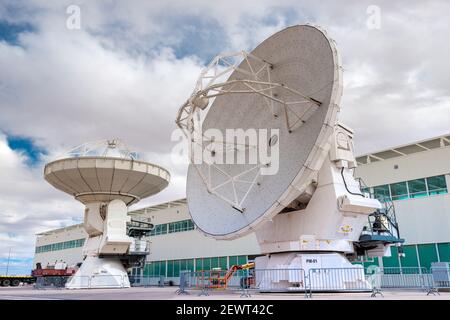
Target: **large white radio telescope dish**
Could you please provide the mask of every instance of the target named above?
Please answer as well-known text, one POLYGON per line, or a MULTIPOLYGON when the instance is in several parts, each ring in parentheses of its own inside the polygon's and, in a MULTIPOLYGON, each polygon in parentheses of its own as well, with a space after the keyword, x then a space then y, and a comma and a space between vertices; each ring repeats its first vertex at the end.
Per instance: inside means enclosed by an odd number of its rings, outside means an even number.
POLYGON ((264 221, 270 220, 302 195, 313 182, 330 148, 330 139, 336 123, 342 89, 342 72, 339 58, 334 42, 321 29, 307 25, 299 25, 284 29, 265 40, 250 53, 243 52, 218 56, 202 74, 194 93, 178 112, 177 124, 190 136, 196 135, 195 130, 201 130, 203 134, 210 129, 218 129, 224 133, 228 129, 268 129, 279 129, 279 135, 267 137, 271 145, 279 144, 279 168, 277 174, 263 175, 260 169, 268 163, 248 164, 235 164, 197 163, 191 158, 187 179, 187 201, 190 213, 197 227, 205 233, 216 238, 231 239, 244 235, 264 221), (201 117, 195 114, 204 110, 208 110, 201 125, 195 124, 201 117), (234 65, 230 62, 229 57, 241 58, 240 62, 234 65), (209 72, 215 67, 219 67, 212 77, 209 72), (228 80, 220 78, 230 71, 228 80))

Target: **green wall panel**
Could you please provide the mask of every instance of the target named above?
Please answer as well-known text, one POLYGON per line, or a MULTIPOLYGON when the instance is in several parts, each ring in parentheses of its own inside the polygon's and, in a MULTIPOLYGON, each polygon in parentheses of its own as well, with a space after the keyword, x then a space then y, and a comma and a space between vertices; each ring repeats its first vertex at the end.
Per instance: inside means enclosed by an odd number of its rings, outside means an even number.
POLYGON ((400 258, 402 267, 418 267, 418 261, 417 256, 416 249, 415 245, 406 245, 408 246, 403 246, 403 250, 405 254, 405 257, 400 258))
POLYGON ((439 255, 441 263, 442 262, 449 262, 450 264, 450 243, 439 243, 438 246, 439 255))
POLYGON ((195 269, 196 271, 200 271, 203 270, 203 265, 202 260, 201 258, 197 258, 196 260, 195 258, 195 262, 196 264, 195 269))
POLYGON ((211 263, 210 258, 203 258, 203 270, 207 271, 211 270, 211 263))
POLYGON ((226 270, 228 269, 227 262, 227 257, 219 257, 219 266, 222 270, 226 270))
POLYGON ((171 260, 167 262, 167 276, 169 277, 173 277, 174 275, 173 268, 174 262, 171 260))
POLYGON ((246 264, 247 262, 247 256, 238 256, 238 263, 239 265, 246 264))
POLYGON ((188 259, 187 262, 187 270, 194 271, 194 259, 188 259))
POLYGON ((372 265, 379 266, 379 262, 378 257, 373 257, 375 258, 369 258, 370 261, 365 261, 363 264, 364 268, 366 269, 370 266, 372 265))
POLYGON ((391 256, 389 257, 384 257, 382 258, 383 262, 383 267, 388 268, 399 267, 398 250, 398 248, 396 247, 391 247, 391 256))
POLYGON ((438 257, 435 244, 434 243, 432 244, 422 244, 418 245, 419 258, 420 260, 421 267, 424 267, 428 269, 431 267, 431 263, 433 262, 437 262, 438 261, 438 257))

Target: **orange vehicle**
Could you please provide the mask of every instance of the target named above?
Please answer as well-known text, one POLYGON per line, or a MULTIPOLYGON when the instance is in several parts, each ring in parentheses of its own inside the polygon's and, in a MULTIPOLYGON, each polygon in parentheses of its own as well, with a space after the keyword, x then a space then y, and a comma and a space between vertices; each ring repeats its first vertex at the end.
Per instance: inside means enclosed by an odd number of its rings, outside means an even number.
MULTIPOLYGON (((228 287, 228 283, 236 271, 241 270, 253 269, 255 265, 254 262, 241 265, 233 265, 228 271, 217 269, 213 269, 205 274, 209 274, 208 281, 209 279, 209 288, 220 289, 225 289, 228 287)), ((248 288, 254 281, 254 277, 250 276, 243 276, 240 280, 240 286, 244 288, 248 288)))

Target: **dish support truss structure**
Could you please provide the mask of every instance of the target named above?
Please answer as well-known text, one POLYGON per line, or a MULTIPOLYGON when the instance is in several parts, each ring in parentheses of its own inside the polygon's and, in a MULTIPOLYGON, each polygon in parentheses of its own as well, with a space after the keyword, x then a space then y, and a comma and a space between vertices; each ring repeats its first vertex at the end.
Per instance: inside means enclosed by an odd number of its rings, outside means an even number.
POLYGON ((273 66, 270 62, 245 51, 238 52, 218 54, 212 61, 201 73, 193 92, 187 101, 182 105, 177 114, 176 123, 188 140, 190 161, 193 165, 206 186, 208 191, 231 205, 237 210, 243 212, 242 204, 256 183, 257 178, 261 175, 261 171, 269 163, 259 163, 233 176, 222 170, 206 157, 202 157, 203 153, 203 143, 207 144, 205 150, 209 153, 214 153, 220 150, 227 152, 234 149, 244 151, 258 148, 248 143, 242 144, 230 143, 226 141, 219 141, 205 135, 202 128, 202 120, 213 99, 220 96, 234 94, 256 94, 262 96, 268 111, 272 113, 274 117, 278 117, 275 106, 279 105, 284 113, 286 129, 291 132, 306 122, 322 103, 297 90, 272 80, 271 74, 273 66), (211 167, 227 177, 225 181, 215 186, 211 184, 211 167), (220 192, 220 188, 227 184, 231 184, 235 198, 231 199, 220 192), (242 197, 238 197, 235 182, 247 184, 248 188, 242 197), (209 165, 207 175, 196 166, 201 163, 209 165), (244 181, 244 177, 253 171, 257 171, 253 179, 244 181), (278 91, 285 91, 289 94, 274 94, 274 88, 278 91), (283 100, 280 96, 288 98, 283 100), (233 79, 229 78, 233 73, 233 79))
POLYGON ((103 139, 105 140, 100 140, 88 142, 75 147, 68 151, 62 156, 58 158, 67 158, 90 157, 94 156, 99 157, 104 157, 113 156, 117 158, 124 159, 129 159, 138 160, 139 156, 137 152, 132 152, 124 142, 119 139, 113 139, 109 140, 103 139))

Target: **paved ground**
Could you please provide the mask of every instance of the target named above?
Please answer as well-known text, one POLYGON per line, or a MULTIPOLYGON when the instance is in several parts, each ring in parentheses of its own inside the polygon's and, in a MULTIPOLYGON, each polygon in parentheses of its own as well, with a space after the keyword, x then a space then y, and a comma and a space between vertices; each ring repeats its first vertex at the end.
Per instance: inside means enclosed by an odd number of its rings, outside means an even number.
MULTIPOLYGON (((0 287, 0 300, 88 300, 96 299, 115 300, 148 300, 161 299, 165 300, 200 299, 224 299, 229 300, 233 299, 246 300, 258 299, 265 300, 282 300, 305 299, 304 294, 294 293, 287 294, 261 293, 253 292, 250 297, 240 297, 240 292, 213 292, 208 296, 199 296, 199 291, 191 291, 189 295, 176 295, 177 287, 172 287, 158 288, 152 287, 146 288, 138 287, 123 289, 91 289, 77 290, 55 289, 37 290, 30 286, 25 287, 0 287)), ((313 294, 313 299, 338 300, 364 300, 369 299, 373 300, 377 299, 394 300, 450 300, 450 292, 441 292, 440 295, 431 295, 427 296, 425 292, 419 291, 383 291, 384 297, 370 298, 370 293, 327 293, 313 294)))

